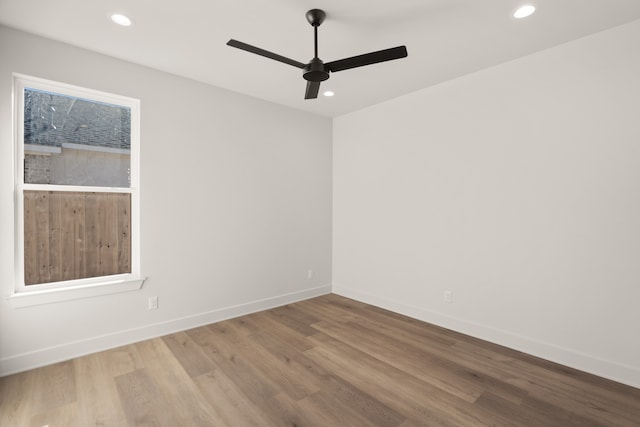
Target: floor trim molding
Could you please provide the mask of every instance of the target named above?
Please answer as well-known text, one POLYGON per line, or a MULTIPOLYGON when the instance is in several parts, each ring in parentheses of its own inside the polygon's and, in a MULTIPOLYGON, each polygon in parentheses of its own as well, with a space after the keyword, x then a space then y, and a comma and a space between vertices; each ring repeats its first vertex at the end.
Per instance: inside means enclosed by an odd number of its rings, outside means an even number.
POLYGON ((40 367, 89 354, 165 335, 240 316, 331 293, 331 285, 322 286, 231 306, 140 327, 67 343, 5 358, 0 360, 0 377, 40 367))
POLYGON ((395 312, 404 315, 481 339, 576 369, 640 389, 640 370, 633 367, 602 359, 570 349, 485 325, 454 317, 441 313, 425 309, 346 287, 333 285, 333 293, 395 312))

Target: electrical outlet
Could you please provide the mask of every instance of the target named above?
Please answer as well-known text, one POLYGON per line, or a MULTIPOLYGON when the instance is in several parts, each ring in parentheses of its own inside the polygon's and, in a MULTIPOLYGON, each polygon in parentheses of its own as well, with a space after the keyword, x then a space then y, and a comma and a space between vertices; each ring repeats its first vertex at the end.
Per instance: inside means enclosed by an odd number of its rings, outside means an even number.
POLYGON ((308 279, 310 280, 312 279, 314 274, 313 270, 309 269, 308 272, 308 279))
POLYGON ((158 296, 153 296, 148 298, 148 308, 149 310, 153 310, 158 309, 158 296))
POLYGON ((448 290, 447 290, 445 291, 444 292, 444 300, 446 303, 450 303, 454 302, 452 300, 453 296, 452 295, 452 291, 448 290))

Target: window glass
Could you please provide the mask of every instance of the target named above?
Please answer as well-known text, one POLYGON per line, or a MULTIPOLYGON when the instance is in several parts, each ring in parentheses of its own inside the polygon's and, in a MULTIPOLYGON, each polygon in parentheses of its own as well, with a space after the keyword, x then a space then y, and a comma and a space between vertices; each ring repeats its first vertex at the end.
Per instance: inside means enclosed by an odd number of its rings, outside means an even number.
POLYGON ((24 191, 24 278, 26 286, 62 281, 131 273, 131 193, 90 192, 24 191))
POLYGON ((115 105, 26 87, 24 93, 24 184, 45 184, 112 187, 131 187, 131 109, 125 106, 115 105))

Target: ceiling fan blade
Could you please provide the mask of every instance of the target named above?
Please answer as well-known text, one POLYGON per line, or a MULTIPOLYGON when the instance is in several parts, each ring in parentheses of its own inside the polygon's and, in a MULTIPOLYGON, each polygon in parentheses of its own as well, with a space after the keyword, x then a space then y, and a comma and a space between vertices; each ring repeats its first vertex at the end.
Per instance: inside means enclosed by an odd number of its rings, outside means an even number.
POLYGON ((320 86, 320 82, 307 81, 307 84, 305 94, 305 99, 315 99, 317 98, 320 86))
POLYGON ((378 51, 352 57, 326 63, 325 66, 330 72, 335 72, 358 67, 398 59, 403 58, 408 56, 406 46, 400 46, 392 48, 378 51))
POLYGON ((227 42, 227 45, 233 47, 253 53, 271 59, 303 69, 307 65, 302 63, 286 57, 276 54, 254 46, 232 39, 227 42))

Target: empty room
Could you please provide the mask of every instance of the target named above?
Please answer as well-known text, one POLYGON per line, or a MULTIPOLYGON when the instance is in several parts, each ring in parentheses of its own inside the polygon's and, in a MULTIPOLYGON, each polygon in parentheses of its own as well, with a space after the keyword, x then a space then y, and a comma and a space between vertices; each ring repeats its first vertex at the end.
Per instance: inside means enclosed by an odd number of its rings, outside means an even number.
POLYGON ((186 0, 181 2, 0 0, 0 426, 398 426, 610 426, 640 426, 640 3, 636 0, 522 0, 274 1, 186 0))

